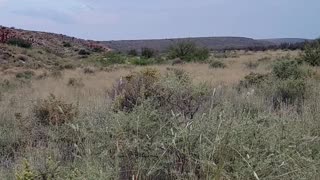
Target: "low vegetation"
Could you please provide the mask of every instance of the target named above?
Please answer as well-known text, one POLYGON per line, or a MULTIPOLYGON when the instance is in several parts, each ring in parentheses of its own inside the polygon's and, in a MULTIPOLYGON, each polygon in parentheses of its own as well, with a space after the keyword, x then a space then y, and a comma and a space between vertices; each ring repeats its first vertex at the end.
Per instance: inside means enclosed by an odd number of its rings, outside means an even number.
MULTIPOLYGON (((67 50, 72 50, 75 56, 84 55, 89 57, 75 61, 66 61, 63 57, 37 69, 24 66, 2 66, 0 74, 0 179, 36 180, 45 179, 257 179, 317 179, 320 175, 320 131, 320 98, 318 69, 316 61, 318 45, 310 46, 304 51, 286 51, 252 52, 240 51, 210 52, 190 42, 182 42, 172 47, 167 54, 162 54, 150 49, 144 49, 140 52, 131 51, 127 54, 116 52, 96 52, 91 49, 73 49, 76 44, 65 45, 60 43, 67 50), (83 50, 91 53, 79 53, 83 50)), ((39 52, 33 47, 28 49, 3 45, 29 57, 25 62, 33 61, 33 57, 43 57, 46 61, 50 53, 43 51, 39 52)))

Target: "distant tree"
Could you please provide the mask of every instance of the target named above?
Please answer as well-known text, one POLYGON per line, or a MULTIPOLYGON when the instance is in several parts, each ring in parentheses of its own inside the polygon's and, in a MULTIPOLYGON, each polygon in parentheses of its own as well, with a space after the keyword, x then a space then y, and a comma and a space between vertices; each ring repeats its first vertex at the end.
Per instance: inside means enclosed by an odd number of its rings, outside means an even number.
POLYGON ((154 57, 156 53, 154 52, 156 51, 150 48, 142 48, 141 51, 141 56, 148 59, 154 57))
POLYGON ((138 56, 138 53, 136 49, 130 49, 132 50, 128 51, 128 55, 131 56, 138 56))
POLYGON ((200 48, 195 45, 196 44, 190 41, 182 41, 177 43, 176 44, 171 46, 169 50, 169 57, 170 59, 179 58, 186 61, 202 61, 208 59, 210 54, 209 50, 205 48, 200 48))

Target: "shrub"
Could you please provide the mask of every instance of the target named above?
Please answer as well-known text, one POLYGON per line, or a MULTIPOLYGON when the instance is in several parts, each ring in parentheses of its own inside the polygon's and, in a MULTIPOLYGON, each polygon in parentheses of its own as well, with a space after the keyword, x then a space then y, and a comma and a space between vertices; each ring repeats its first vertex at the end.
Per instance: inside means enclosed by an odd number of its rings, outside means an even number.
POLYGON ((36 180, 38 178, 36 173, 32 170, 28 161, 26 160, 24 160, 23 165, 24 166, 22 170, 16 173, 16 179, 19 180, 36 180))
POLYGON ((21 72, 16 74, 16 78, 21 79, 30 79, 36 74, 32 71, 23 71, 25 72, 21 72))
POLYGON ((67 85, 69 86, 76 87, 80 87, 84 86, 83 81, 82 83, 82 79, 78 78, 69 78, 67 85))
POLYGON ((146 69, 140 72, 131 74, 125 77, 120 79, 119 82, 116 83, 113 88, 109 93, 110 98, 113 100, 114 104, 114 109, 117 110, 126 111, 130 111, 137 105, 138 105, 153 94, 153 88, 155 83, 158 79, 159 77, 159 73, 157 70, 153 69, 146 69))
POLYGON ((156 53, 155 50, 154 50, 150 48, 142 48, 141 51, 141 56, 147 59, 154 57, 156 53))
POLYGON ((78 51, 78 54, 81 55, 86 56, 92 54, 90 52, 84 49, 82 49, 78 51))
POLYGON ((130 56, 134 56, 132 57, 137 56, 138 56, 138 53, 136 49, 130 49, 132 50, 128 51, 128 55, 130 56))
POLYGON ((214 60, 210 62, 209 67, 212 68, 226 68, 227 67, 223 62, 215 60, 214 60))
POLYGON ((260 85, 267 80, 269 76, 268 74, 264 74, 254 73, 251 72, 249 75, 245 76, 244 80, 241 80, 240 83, 240 87, 243 87, 248 88, 254 86, 258 86, 260 85))
POLYGON ((195 45, 196 44, 190 41, 182 41, 180 42, 179 42, 169 48, 169 57, 170 59, 179 58, 186 61, 203 61, 209 58, 210 54, 208 49, 204 48, 200 48, 195 45))
POLYGON ((71 43, 69 42, 63 42, 63 47, 72 47, 71 43))
POLYGON ((47 99, 43 100, 41 100, 34 106, 33 111, 35 116, 40 124, 47 126, 48 125, 53 125, 58 126, 62 125, 66 123, 72 122, 77 115, 77 111, 75 105, 66 103, 62 100, 57 98, 53 95, 51 94, 47 99))
POLYGON ((320 66, 320 40, 314 41, 316 42, 306 44, 304 51, 301 58, 304 61, 313 66, 320 66))
POLYGON ((88 67, 84 68, 83 72, 86 74, 94 74, 95 73, 95 69, 93 68, 88 67))
POLYGON ((277 81, 274 87, 272 96, 273 106, 275 109, 279 109, 281 105, 281 104, 290 105, 297 105, 298 108, 301 108, 306 95, 306 91, 307 87, 306 82, 302 79, 288 79, 286 80, 281 80, 277 81))
POLYGON ((273 67, 272 72, 276 78, 283 79, 293 78, 294 79, 302 78, 305 75, 301 68, 299 66, 298 62, 294 60, 281 60, 277 62, 273 65, 273 67))
POLYGON ((104 66, 115 64, 122 64, 126 63, 126 57, 120 53, 116 52, 109 52, 105 54, 104 58, 103 58, 99 60, 98 59, 98 63, 104 66))
POLYGON ((31 48, 32 45, 33 44, 28 41, 20 38, 12 38, 8 40, 7 43, 7 44, 20 47, 23 48, 31 48))
POLYGON ((164 113, 169 113, 174 112, 184 117, 184 118, 193 119, 195 115, 205 103, 208 97, 206 86, 201 85, 195 86, 192 85, 191 80, 185 72, 181 70, 171 70, 167 76, 163 78, 160 78, 158 71, 151 69, 146 69, 141 72, 132 74, 119 81, 114 87, 112 91, 109 94, 114 103, 114 109, 117 110, 129 112, 133 110, 136 106, 140 105, 143 101, 150 100, 154 106, 164 113))
POLYGON ((139 65, 141 66, 153 64, 155 63, 154 60, 154 59, 139 58, 133 58, 130 62, 135 65, 139 65))

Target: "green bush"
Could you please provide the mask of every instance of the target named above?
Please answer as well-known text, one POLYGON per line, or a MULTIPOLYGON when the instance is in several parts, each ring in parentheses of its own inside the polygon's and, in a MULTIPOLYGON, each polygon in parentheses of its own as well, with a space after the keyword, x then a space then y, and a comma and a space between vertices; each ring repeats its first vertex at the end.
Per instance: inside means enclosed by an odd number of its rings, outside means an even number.
POLYGON ((194 43, 190 41, 181 41, 183 42, 179 42, 169 48, 169 58, 172 59, 179 58, 186 61, 204 61, 208 59, 210 55, 209 50, 205 48, 201 48, 196 46, 195 43, 194 43))
POLYGON ((280 60, 274 64, 273 67, 272 72, 276 78, 282 79, 286 79, 290 78, 297 79, 304 77, 305 73, 301 68, 296 60, 280 60))
POLYGON ((154 57, 156 54, 155 50, 150 48, 142 48, 141 51, 141 56, 144 58, 148 59, 154 57))
POLYGON ((304 61, 313 66, 320 66, 320 40, 314 41, 316 42, 306 44, 304 51, 301 58, 304 61))
POLYGON ((32 43, 29 42, 29 41, 19 38, 12 38, 8 40, 7 43, 7 44, 20 47, 23 48, 30 48, 32 47, 32 43))
POLYGON ((106 53, 102 59, 98 60, 98 63, 101 65, 106 66, 114 64, 124 64, 126 63, 126 59, 127 59, 123 54, 116 52, 110 52, 106 53))
POLYGON ((155 60, 153 58, 149 59, 143 58, 133 58, 130 60, 131 64, 142 66, 153 64, 155 63, 155 60))
POLYGON ((302 79, 288 79, 286 80, 280 80, 273 83, 275 83, 273 91, 272 99, 274 108, 279 109, 281 105, 281 104, 290 105, 297 105, 298 108, 301 108, 303 102, 306 96, 307 85, 305 81, 302 79))
POLYGON ((87 56, 85 55, 89 55, 92 54, 88 51, 84 49, 82 49, 78 51, 78 54, 80 55, 87 56))
POLYGON ((214 60, 210 62, 209 67, 210 68, 226 68, 227 67, 223 62, 215 60, 214 60))

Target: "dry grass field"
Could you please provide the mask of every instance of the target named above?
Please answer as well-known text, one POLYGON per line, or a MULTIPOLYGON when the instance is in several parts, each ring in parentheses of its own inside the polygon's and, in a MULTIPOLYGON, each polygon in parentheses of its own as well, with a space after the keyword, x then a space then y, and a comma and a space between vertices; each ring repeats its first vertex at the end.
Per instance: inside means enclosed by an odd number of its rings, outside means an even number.
POLYGON ((124 65, 112 65, 107 70, 96 67, 80 67, 68 70, 30 69, 19 67, 6 68, 0 71, 0 179, 159 179, 316 179, 320 176, 319 131, 320 124, 318 120, 320 109, 318 69, 307 65, 295 66, 286 74, 286 64, 278 72, 273 64, 300 57, 300 51, 280 51, 250 52, 238 51, 232 57, 218 58, 212 55, 209 62, 217 60, 225 64, 225 68, 213 68, 207 63, 189 63, 172 66, 167 64, 142 66, 124 65), (300 74, 300 70, 308 74, 300 74))

